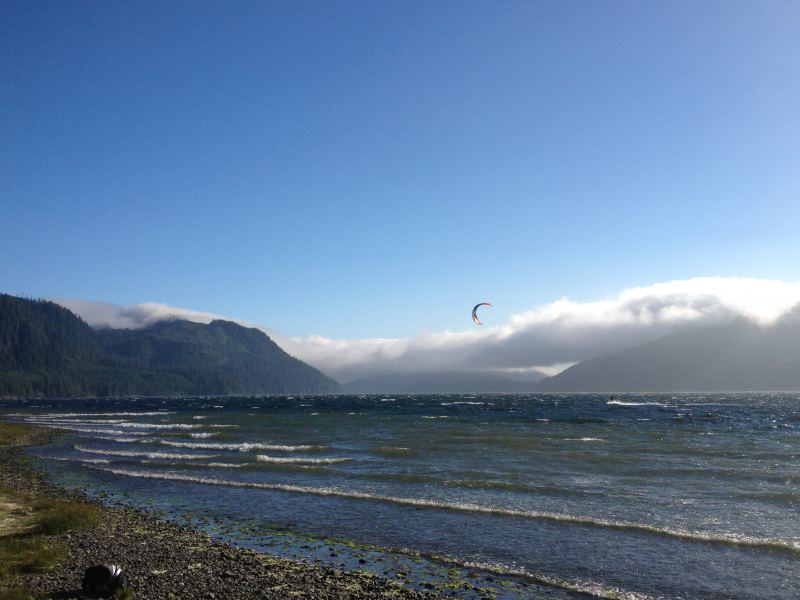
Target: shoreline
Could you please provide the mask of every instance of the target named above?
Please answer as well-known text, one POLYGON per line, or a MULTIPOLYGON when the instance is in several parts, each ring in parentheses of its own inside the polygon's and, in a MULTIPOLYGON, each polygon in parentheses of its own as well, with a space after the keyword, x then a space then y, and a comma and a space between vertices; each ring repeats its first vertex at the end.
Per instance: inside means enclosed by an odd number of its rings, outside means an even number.
POLYGON ((0 445, 0 485, 35 498, 65 498, 90 502, 100 511, 101 517, 97 525, 46 537, 49 541, 62 547, 65 558, 50 570, 22 575, 19 582, 29 588, 35 597, 66 599, 81 598, 80 583, 85 569, 96 564, 111 563, 121 566, 127 574, 133 598, 148 599, 192 600, 205 598, 241 600, 253 598, 368 599, 432 600, 443 596, 405 588, 401 584, 368 573, 348 571, 259 553, 218 541, 191 527, 165 520, 140 509, 100 504, 77 491, 65 489, 47 482, 42 474, 28 464, 23 447, 47 444, 62 433, 55 430, 29 426, 29 433, 14 445, 0 445))

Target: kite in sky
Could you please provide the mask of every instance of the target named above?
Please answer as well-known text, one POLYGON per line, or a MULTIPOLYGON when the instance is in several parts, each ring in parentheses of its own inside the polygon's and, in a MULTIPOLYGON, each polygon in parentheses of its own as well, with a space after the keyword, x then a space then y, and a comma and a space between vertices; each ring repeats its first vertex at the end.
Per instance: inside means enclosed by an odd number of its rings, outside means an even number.
POLYGON ((486 302, 482 302, 474 306, 472 310, 472 318, 474 322, 478 325, 483 325, 483 324, 480 320, 477 315, 477 311, 480 306, 494 306, 490 303, 486 302))

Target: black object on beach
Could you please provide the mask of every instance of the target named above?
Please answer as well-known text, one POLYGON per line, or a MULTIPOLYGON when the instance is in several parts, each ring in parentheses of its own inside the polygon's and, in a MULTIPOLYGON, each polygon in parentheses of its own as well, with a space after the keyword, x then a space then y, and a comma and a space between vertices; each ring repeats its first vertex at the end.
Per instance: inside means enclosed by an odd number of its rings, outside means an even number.
POLYGON ((82 589, 87 596, 94 597, 108 597, 114 594, 118 590, 127 586, 127 578, 121 568, 115 565, 105 564, 91 567, 87 569, 82 580, 82 589))

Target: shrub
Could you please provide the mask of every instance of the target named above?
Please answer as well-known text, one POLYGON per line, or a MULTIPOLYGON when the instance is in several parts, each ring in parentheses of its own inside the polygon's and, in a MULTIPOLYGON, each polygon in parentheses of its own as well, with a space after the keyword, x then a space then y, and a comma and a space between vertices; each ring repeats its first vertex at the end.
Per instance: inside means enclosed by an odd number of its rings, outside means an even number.
POLYGON ((47 543, 41 538, 35 536, 31 537, 13 537, 0 540, 0 580, 12 578, 20 573, 39 572, 49 569, 61 559, 62 553, 60 549, 47 543))
POLYGON ((100 510, 95 506, 87 503, 44 499, 34 503, 34 509, 37 514, 39 531, 44 534, 59 534, 70 530, 93 526, 100 520, 100 510))
POLYGON ((32 600, 33 598, 32 594, 29 589, 22 587, 15 587, 4 590, 0 590, 0 600, 32 600))

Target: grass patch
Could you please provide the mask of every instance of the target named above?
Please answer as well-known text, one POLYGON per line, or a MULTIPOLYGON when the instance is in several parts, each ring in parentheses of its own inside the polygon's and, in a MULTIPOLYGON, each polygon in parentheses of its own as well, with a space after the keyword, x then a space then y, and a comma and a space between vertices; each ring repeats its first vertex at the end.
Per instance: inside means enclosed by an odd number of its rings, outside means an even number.
MULTIPOLYGON (((48 536, 92 526, 99 522, 101 513, 97 507, 89 503, 34 496, 0 484, 0 521, 2 533, 0 540, 0 600, 31 600, 31 591, 21 585, 20 578, 26 574, 40 572, 51 569, 64 558, 64 550, 60 544, 48 536)), ((20 446, 36 441, 40 429, 23 424, 0 422, 0 446, 20 446)))
POLYGON ((29 589, 24 587, 14 587, 4 590, 0 590, 0 600, 32 600, 33 596, 29 589))
POLYGON ((62 533, 70 530, 90 527, 98 523, 100 519, 100 510, 95 506, 84 502, 62 501, 54 499, 47 498, 34 501, 33 509, 37 515, 38 529, 41 533, 51 535, 62 533))
POLYGON ((121 588, 115 592, 113 596, 112 595, 112 600, 133 600, 134 596, 132 590, 126 587, 127 588, 121 588))
POLYGON ((0 581, 12 580, 16 576, 20 574, 39 572, 52 568, 63 556, 63 551, 57 546, 50 543, 40 536, 14 536, 0 540, 0 581))
POLYGON ((34 435, 35 430, 31 425, 4 422, 0 422, 0 446, 5 445, 19 445, 25 442, 34 435))

